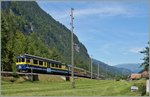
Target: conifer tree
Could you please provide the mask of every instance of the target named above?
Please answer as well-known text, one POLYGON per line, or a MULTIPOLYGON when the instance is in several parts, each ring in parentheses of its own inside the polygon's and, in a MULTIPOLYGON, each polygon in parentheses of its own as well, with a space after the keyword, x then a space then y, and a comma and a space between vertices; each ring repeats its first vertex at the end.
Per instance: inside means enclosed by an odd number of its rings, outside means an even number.
MULTIPOLYGON (((145 47, 145 49, 139 53, 145 54, 144 55, 143 61, 144 59, 144 61, 141 65, 142 68, 143 66, 144 70, 149 71, 149 47, 145 47)), ((148 44, 149 46, 149 41, 148 44)))

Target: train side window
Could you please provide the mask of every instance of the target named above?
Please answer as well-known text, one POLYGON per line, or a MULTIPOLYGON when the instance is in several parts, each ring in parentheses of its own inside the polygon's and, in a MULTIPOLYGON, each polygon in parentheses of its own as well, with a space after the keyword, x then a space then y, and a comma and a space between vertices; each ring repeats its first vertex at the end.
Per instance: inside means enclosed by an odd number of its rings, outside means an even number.
POLYGON ((50 63, 48 61, 47 66, 49 69, 50 67, 50 63))
POLYGON ((50 64, 50 67, 52 67, 52 63, 48 63, 50 64))
POLYGON ((43 61, 39 61, 39 65, 43 65, 43 61))
POLYGON ((26 58, 26 62, 29 63, 30 63, 30 59, 26 58))
POLYGON ((58 68, 58 64, 54 65, 58 68))
POLYGON ((59 65, 59 68, 61 68, 61 65, 59 65))
POLYGON ((45 67, 46 65, 46 63, 48 62, 44 62, 45 67))
POLYGON ((34 65, 35 64, 38 64, 38 60, 33 60, 34 65))
POLYGON ((22 58, 22 62, 25 62, 25 60, 26 59, 22 58))
POLYGON ((54 67, 54 63, 52 63, 51 66, 54 67))

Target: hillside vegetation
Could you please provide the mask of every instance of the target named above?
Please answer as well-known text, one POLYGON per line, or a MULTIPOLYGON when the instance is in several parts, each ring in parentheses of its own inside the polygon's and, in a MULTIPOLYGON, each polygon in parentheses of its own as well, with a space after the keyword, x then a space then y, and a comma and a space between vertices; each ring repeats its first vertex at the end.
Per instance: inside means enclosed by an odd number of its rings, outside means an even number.
MULTIPOLYGON (((2 70, 9 71, 15 71, 15 64, 16 58, 18 55, 25 54, 25 53, 42 57, 47 58, 58 60, 62 62, 67 64, 71 64, 71 34, 70 30, 56 20, 40 8, 36 2, 32 1, 3 1, 1 4, 2 8, 1 13, 2 27, 1 31, 2 49, 2 70)), ((74 60, 75 66, 83 68, 87 70, 90 70, 90 59, 86 48, 78 39, 76 35, 74 35, 74 43, 78 44, 79 48, 79 52, 73 51, 75 52, 74 56, 74 60)), ((108 65, 102 62, 99 62, 100 66, 100 74, 103 75, 108 78, 110 77, 113 78, 116 76, 127 75, 125 74, 130 74, 130 72, 122 72, 122 69, 116 68, 112 66, 108 66, 108 65), (107 67, 107 71, 106 69, 105 67, 107 67)), ((97 64, 98 63, 93 60, 93 72, 97 74, 97 64)))
MULTIPOLYGON (((11 71, 12 69, 12 65, 15 70, 15 59, 17 55, 28 53, 26 54, 36 55, 42 57, 58 60, 59 60, 67 64, 70 64, 71 56, 71 34, 70 30, 60 23, 52 18, 52 17, 41 9, 36 2, 32 1, 21 1, 23 2, 17 1, 4 1, 1 3, 2 7, 1 15, 2 25, 2 65, 4 70, 8 70, 11 71)), ((79 45, 80 48, 80 52, 75 52, 75 65, 86 69, 88 68, 87 64, 89 64, 89 56, 86 49, 83 44, 79 41, 76 35, 74 35, 74 42, 79 45)))
POLYGON ((125 78, 126 79, 128 75, 129 75, 133 72, 132 71, 124 68, 120 68, 113 66, 111 66, 105 63, 95 59, 92 60, 93 62, 94 67, 93 67, 96 71, 93 72, 97 73, 97 70, 96 70, 98 66, 99 63, 99 69, 101 75, 102 73, 105 77, 106 78, 116 78, 114 79, 119 78, 125 78))
POLYGON ((141 63, 129 63, 125 64, 119 64, 114 67, 123 68, 125 68, 130 70, 135 73, 140 73, 138 72, 142 71, 142 69, 144 68, 140 67, 141 63))

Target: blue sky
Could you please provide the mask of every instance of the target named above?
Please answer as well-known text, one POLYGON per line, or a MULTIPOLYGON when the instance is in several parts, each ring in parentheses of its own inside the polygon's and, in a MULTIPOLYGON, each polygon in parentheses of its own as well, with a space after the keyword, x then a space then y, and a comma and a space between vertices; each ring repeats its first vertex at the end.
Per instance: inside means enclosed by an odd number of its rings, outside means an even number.
POLYGON ((74 11, 74 32, 78 37, 80 41, 81 42, 86 46, 89 55, 93 55, 91 56, 96 59, 104 62, 110 65, 115 65, 125 63, 140 63, 144 61, 140 60, 143 58, 143 55, 138 52, 142 50, 147 46, 149 30, 148 25, 148 17, 149 19, 148 13, 148 9, 149 5, 148 4, 148 0, 141 0, 143 1, 135 0, 130 1, 126 0, 122 1, 117 0, 107 1, 102 0, 98 1, 94 0, 95 1, 84 1, 86 0, 78 1, 68 1, 62 0, 64 1, 38 1, 39 6, 45 11, 48 13, 55 19, 66 26, 69 30, 70 28, 70 9, 72 6, 75 10, 74 11))

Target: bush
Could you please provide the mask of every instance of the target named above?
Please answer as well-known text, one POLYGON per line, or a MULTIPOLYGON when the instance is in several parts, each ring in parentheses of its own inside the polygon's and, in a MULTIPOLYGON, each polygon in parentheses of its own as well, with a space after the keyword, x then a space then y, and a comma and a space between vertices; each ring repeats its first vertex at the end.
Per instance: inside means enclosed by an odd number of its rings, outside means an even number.
POLYGON ((140 82, 133 84, 139 88, 139 90, 137 91, 141 92, 141 96, 147 95, 146 94, 146 83, 140 82))
POLYGON ((16 78, 14 78, 14 77, 10 79, 10 82, 14 82, 18 79, 16 78))
POLYGON ((15 72, 11 75, 15 78, 19 78, 19 75, 15 72))
POLYGON ((116 81, 120 81, 119 77, 118 79, 117 77, 116 81))
POLYGON ((141 97, 142 96, 146 95, 146 85, 141 85, 140 89, 141 93, 141 97))
POLYGON ((116 78, 116 81, 120 81, 120 78, 116 78))

